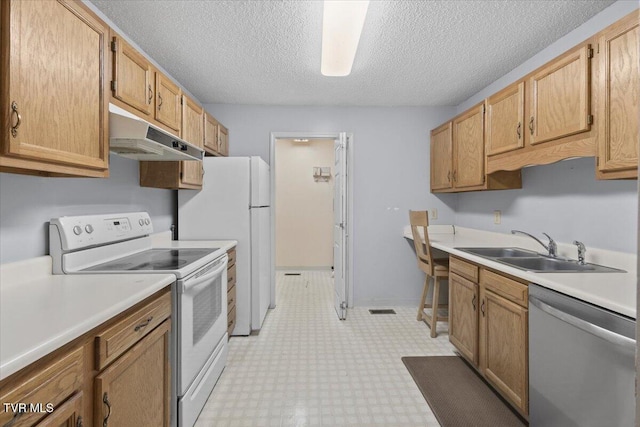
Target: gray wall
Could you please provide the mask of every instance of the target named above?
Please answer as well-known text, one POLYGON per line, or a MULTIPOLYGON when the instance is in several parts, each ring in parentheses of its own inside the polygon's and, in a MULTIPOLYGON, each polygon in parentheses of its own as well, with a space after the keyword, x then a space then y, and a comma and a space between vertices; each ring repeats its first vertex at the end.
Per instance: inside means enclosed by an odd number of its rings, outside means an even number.
MULTIPOLYGON (((523 190, 471 193, 461 193, 458 198, 455 220, 458 225, 494 231, 507 232, 514 227, 537 234, 544 230, 559 241, 571 243, 575 238, 582 241, 588 246, 627 252, 636 252, 637 206, 637 181, 595 181, 594 158, 566 161, 551 165, 523 169, 523 190), (502 210, 503 215, 502 224, 498 226, 493 224, 493 210, 502 210)), ((461 112, 518 79, 636 9, 639 3, 635 1, 618 1, 526 62, 459 105, 456 111, 461 112)))
POLYGON ((95 178, 50 178, 4 173, 0 173, 0 263, 4 263, 48 254, 48 221, 52 218, 60 216, 140 211, 148 211, 153 221, 155 231, 168 230, 174 221, 174 213, 176 201, 175 191, 170 190, 143 188, 138 185, 138 162, 111 154, 110 159, 110 177, 105 179, 95 178))
POLYGON ((428 140, 429 131, 453 115, 455 109, 448 107, 437 108, 415 107, 400 108, 364 107, 288 107, 225 105, 205 105, 206 109, 230 129, 230 152, 231 156, 258 155, 269 162, 270 132, 354 132, 354 301, 356 305, 415 305, 425 276, 417 269, 414 252, 408 242, 401 237, 402 228, 408 223, 408 209, 438 208, 439 218, 434 223, 453 223, 456 196, 435 197, 429 193, 429 163, 428 140))

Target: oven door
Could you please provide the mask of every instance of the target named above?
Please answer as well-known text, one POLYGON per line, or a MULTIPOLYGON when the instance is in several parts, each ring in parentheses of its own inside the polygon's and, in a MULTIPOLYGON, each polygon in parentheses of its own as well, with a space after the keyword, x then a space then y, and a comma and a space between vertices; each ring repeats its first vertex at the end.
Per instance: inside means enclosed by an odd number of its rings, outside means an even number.
POLYGON ((177 287, 178 299, 178 356, 177 375, 178 395, 182 396, 206 363, 225 334, 227 326, 227 303, 226 299, 227 291, 227 254, 207 265, 197 272, 179 282, 177 287))

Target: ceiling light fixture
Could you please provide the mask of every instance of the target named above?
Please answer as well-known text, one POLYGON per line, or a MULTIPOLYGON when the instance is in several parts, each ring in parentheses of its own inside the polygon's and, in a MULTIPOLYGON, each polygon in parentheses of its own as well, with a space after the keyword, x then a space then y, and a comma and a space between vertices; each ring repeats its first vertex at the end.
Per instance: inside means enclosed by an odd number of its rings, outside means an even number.
POLYGON ((350 74, 359 42, 369 4, 368 0, 364 1, 324 0, 323 24, 322 47, 321 73, 326 76, 346 76, 350 74))
POLYGON ((294 142, 304 143, 309 142, 309 139, 300 139, 296 138, 298 139, 294 139, 294 142))

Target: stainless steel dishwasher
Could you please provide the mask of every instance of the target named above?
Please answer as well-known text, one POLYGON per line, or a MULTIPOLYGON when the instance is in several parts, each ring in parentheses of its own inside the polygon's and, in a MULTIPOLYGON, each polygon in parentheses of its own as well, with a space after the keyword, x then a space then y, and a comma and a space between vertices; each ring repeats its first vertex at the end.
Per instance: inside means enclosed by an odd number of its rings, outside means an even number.
POLYGON ((534 284, 529 286, 529 379, 530 423, 531 427, 574 427, 633 426, 635 411, 635 320, 609 311, 534 284))

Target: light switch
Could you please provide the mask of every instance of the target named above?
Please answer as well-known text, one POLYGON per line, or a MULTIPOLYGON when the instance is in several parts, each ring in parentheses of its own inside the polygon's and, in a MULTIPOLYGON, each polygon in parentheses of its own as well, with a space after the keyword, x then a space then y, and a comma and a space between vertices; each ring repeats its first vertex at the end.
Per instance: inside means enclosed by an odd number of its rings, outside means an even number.
POLYGON ((438 218, 438 213, 437 209, 433 208, 435 209, 431 209, 431 219, 434 220, 438 218))
POLYGON ((499 210, 494 210, 494 224, 501 224, 501 211, 499 210))

